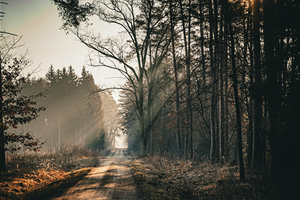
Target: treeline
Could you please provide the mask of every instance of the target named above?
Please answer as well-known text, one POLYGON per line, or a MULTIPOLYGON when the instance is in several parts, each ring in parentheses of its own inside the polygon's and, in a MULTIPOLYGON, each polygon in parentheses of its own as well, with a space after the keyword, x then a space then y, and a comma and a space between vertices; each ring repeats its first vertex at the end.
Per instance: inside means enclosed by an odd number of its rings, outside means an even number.
MULTIPOLYGON (((40 115, 36 120, 21 126, 18 131, 27 132, 45 142, 44 147, 57 148, 64 144, 69 143, 83 145, 92 149, 101 151, 105 148, 110 147, 112 142, 112 134, 110 128, 106 125, 109 121, 105 122, 104 118, 105 116, 102 103, 103 99, 113 105, 117 105, 109 93, 103 93, 100 97, 99 88, 94 82, 92 74, 83 67, 80 78, 76 75, 72 66, 55 71, 52 65, 45 75, 45 78, 29 78, 23 86, 22 94, 27 95, 34 93, 44 93, 44 98, 40 98, 37 102, 37 106, 44 106, 47 110, 40 113, 40 115)), ((108 106, 105 112, 114 112, 108 106)))
POLYGON ((291 0, 234 0, 185 0, 181 1, 165 0, 134 1, 128 0, 112 0, 81 4, 77 1, 53 0, 58 7, 63 22, 63 28, 74 33, 82 43, 92 50, 98 58, 94 61, 95 66, 105 66, 119 71, 127 81, 123 88, 120 111, 123 119, 123 131, 128 134, 129 147, 133 147, 143 155, 156 154, 180 157, 197 160, 208 159, 214 162, 224 162, 230 159, 239 160, 241 178, 244 178, 244 164, 257 170, 270 172, 274 177, 291 177, 298 173, 295 156, 300 153, 296 143, 300 138, 299 96, 297 92, 300 84, 299 53, 300 25, 293 20, 300 18, 300 2, 291 0), (113 24, 123 28, 124 32, 118 37, 101 38, 89 30, 87 20, 92 14, 107 23, 113 24), (85 22, 85 26, 79 26, 85 22))

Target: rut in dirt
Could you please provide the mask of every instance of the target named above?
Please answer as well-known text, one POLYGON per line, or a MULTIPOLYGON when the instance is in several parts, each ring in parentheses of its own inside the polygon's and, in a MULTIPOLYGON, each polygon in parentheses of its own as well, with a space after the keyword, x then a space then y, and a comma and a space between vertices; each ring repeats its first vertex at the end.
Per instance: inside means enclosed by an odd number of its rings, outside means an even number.
POLYGON ((59 197, 51 198, 53 200, 72 199, 83 200, 91 199, 95 200, 108 199, 115 200, 130 199, 135 200, 139 199, 137 193, 136 188, 134 184, 134 180, 129 165, 131 159, 127 155, 126 150, 122 149, 117 149, 112 157, 106 157, 105 159, 101 159, 99 166, 93 168, 90 173, 79 182, 73 187, 67 190, 63 195, 59 197))

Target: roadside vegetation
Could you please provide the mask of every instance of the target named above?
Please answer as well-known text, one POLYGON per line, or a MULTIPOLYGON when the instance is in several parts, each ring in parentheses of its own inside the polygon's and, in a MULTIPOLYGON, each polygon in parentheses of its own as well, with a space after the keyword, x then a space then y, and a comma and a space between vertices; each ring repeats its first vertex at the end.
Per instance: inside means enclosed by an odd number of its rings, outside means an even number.
POLYGON ((265 200, 297 199, 296 194, 292 192, 295 188, 297 184, 295 183, 280 183, 275 180, 272 180, 267 174, 259 174, 246 170, 248 175, 246 180, 241 181, 239 178, 239 173, 238 166, 232 163, 220 164, 212 164, 210 161, 199 163, 188 160, 180 160, 169 159, 165 157, 157 157, 159 156, 149 157, 151 156, 139 159, 133 161, 131 166, 133 171, 135 182, 142 196, 148 199, 179 199, 186 200, 191 199, 212 200, 221 199, 230 200, 234 199, 239 200, 243 199, 248 200, 258 199, 265 200))
POLYGON ((63 145, 60 149, 52 150, 47 150, 45 149, 40 152, 28 151, 24 151, 11 154, 12 153, 7 153, 7 171, 0 174, 0 199, 47 199, 50 195, 63 193, 65 190, 74 185, 90 171, 93 166, 97 165, 99 158, 99 154, 82 146, 74 145, 68 144, 70 145, 63 145))

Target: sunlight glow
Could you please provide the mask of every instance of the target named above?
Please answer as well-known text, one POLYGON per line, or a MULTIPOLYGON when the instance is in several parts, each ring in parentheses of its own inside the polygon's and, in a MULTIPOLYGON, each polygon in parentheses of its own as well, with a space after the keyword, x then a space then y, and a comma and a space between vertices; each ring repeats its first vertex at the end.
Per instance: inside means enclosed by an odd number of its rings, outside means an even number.
POLYGON ((126 140, 126 135, 125 137, 122 133, 120 137, 115 137, 115 148, 128 148, 128 144, 126 140))

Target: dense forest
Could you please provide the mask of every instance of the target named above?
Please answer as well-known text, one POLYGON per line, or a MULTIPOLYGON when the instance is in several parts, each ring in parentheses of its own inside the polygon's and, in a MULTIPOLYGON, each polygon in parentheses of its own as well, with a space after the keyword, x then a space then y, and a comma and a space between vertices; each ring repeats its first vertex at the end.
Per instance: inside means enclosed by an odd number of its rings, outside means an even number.
MULTIPOLYGON (((33 149, 35 151, 39 150, 38 146, 42 145, 44 150, 49 149, 55 150, 66 144, 75 144, 89 148, 100 152, 107 148, 110 148, 113 143, 115 135, 117 134, 117 104, 110 93, 105 93, 99 94, 99 87, 94 82, 93 76, 83 67, 81 73, 81 78, 76 75, 72 66, 62 68, 55 71, 53 65, 45 75, 45 78, 33 78, 29 75, 19 83, 18 94, 15 96, 22 97, 38 97, 35 102, 30 104, 35 108, 43 108, 42 112, 36 113, 36 117, 32 119, 18 122, 7 128, 6 132, 6 150, 12 153, 19 150, 33 149), (13 136, 17 137, 26 135, 27 134, 39 141, 33 145, 24 145, 23 141, 19 139, 12 139, 13 136)), ((19 75, 24 66, 20 65, 19 75)), ((4 72, 6 79, 9 77, 4 72)), ((17 107, 14 112, 19 112, 17 107)), ((17 103, 21 104, 20 99, 17 103)), ((16 71, 11 70, 13 74, 16 71)), ((20 118, 25 115, 21 114, 20 118)), ((8 96, 4 94, 4 97, 8 96)))
POLYGON ((43 93, 45 97, 38 100, 38 106, 42 106, 46 108, 45 112, 41 112, 39 116, 36 120, 21 126, 22 132, 29 132, 36 137, 45 142, 45 147, 58 148, 62 145, 68 143, 84 145, 93 149, 101 151, 105 148, 110 146, 113 137, 116 132, 111 126, 111 120, 116 120, 113 116, 109 116, 111 112, 116 112, 116 103, 108 92, 101 95, 97 92, 99 88, 94 82, 93 76, 83 66, 81 73, 81 78, 76 75, 71 65, 68 69, 64 67, 60 70, 55 71, 52 65, 44 78, 32 79, 27 80, 23 87, 22 94, 30 96, 32 92, 43 93), (103 101, 111 107, 103 106, 103 101), (105 122, 104 117, 107 119, 105 122))
POLYGON ((79 1, 52 0, 57 6, 63 21, 63 28, 77 36, 79 40, 94 52, 97 58, 90 65, 108 67, 119 71, 128 80, 123 87, 120 103, 123 129, 128 136, 129 147, 143 155, 149 154, 200 160, 207 159, 217 163, 232 160, 240 161, 240 178, 244 179, 244 164, 261 172, 268 172, 275 177, 292 177, 298 174, 296 156, 300 152, 297 143, 300 139, 299 96, 299 52, 300 26, 295 20, 299 18, 300 1, 291 0, 230 0, 226 1, 212 0, 186 0, 182 1, 152 0, 143 1, 125 0, 110 1, 102 0, 84 4, 79 1), (119 26, 123 31, 119 36, 103 38, 92 31, 93 27, 88 20, 94 16, 102 21, 119 26))

